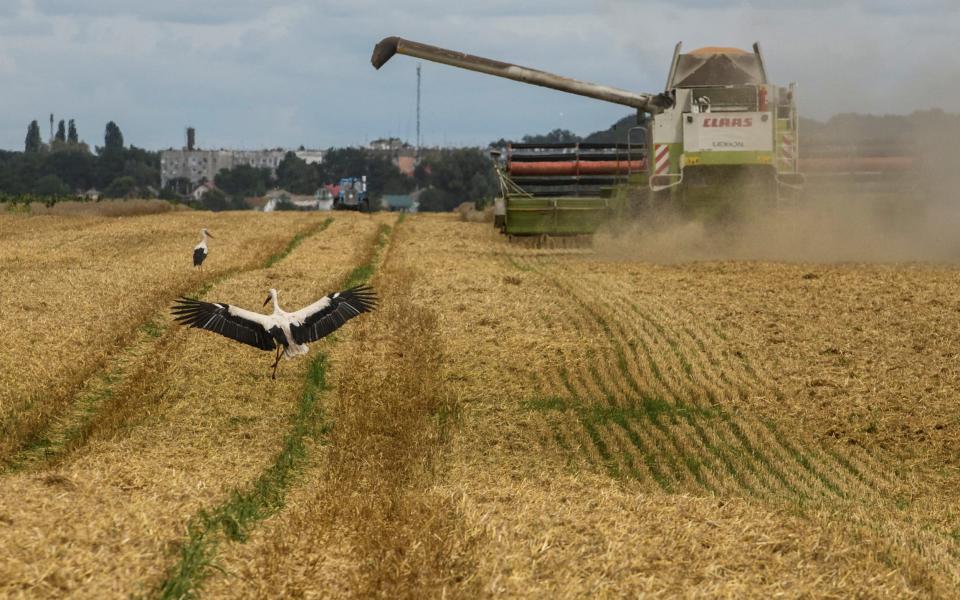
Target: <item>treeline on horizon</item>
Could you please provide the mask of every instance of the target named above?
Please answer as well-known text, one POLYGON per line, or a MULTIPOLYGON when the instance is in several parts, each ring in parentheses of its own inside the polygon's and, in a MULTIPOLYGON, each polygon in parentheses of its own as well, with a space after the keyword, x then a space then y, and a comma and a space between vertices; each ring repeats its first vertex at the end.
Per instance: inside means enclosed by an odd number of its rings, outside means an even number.
POLYGON ((28 203, 35 201, 51 204, 60 200, 84 198, 88 191, 96 190, 98 198, 158 198, 186 203, 213 210, 240 210, 250 208, 247 199, 263 196, 268 190, 280 188, 294 194, 312 195, 325 184, 338 184, 341 178, 367 176, 369 194, 376 202, 385 194, 405 194, 420 188, 420 210, 448 212, 467 199, 481 203, 491 200, 497 191, 497 184, 491 161, 486 151, 478 148, 433 149, 425 151, 412 177, 402 173, 393 162, 389 151, 350 147, 328 149, 321 164, 308 164, 291 152, 287 153, 274 176, 269 169, 243 165, 219 171, 212 182, 216 189, 206 193, 201 202, 194 202, 190 194, 195 186, 185 179, 174 179, 161 189, 160 152, 125 145, 121 129, 112 121, 106 124, 103 145, 91 149, 79 137, 73 119, 67 124, 61 120, 53 139, 43 143, 38 122, 33 120, 28 126, 23 151, 0 151, 0 202, 28 203))
MULTIPOLYGON (((219 191, 207 195, 200 207, 216 210, 248 209, 247 198, 263 196, 269 189, 280 188, 294 194, 312 194, 325 184, 336 184, 341 178, 367 175, 369 192, 375 201, 385 194, 405 194, 420 188, 420 210, 449 211, 465 201, 486 202, 497 193, 497 182, 487 148, 426 149, 411 178, 398 170, 389 151, 347 147, 328 149, 322 164, 308 164, 290 151, 281 163, 274 178, 268 169, 241 166, 218 173, 213 182, 219 191)), ((96 189, 103 198, 154 198, 190 202, 190 182, 175 180, 160 188, 160 152, 125 144, 121 129, 112 121, 105 126, 103 146, 95 146, 93 151, 79 138, 74 120, 60 121, 53 139, 43 143, 37 121, 29 123, 23 151, 0 151, 0 202, 51 202, 82 197, 86 191, 96 189)), ((815 155, 866 152, 876 155, 905 154, 920 156, 935 169, 950 169, 960 142, 960 115, 933 109, 902 115, 839 114, 824 122, 800 118, 801 155, 815 155)), ((573 142, 626 143, 629 130, 637 125, 635 113, 624 117, 608 128, 582 137, 566 129, 523 136, 519 141, 527 143, 569 143, 573 142)), ((503 147, 512 140, 500 139, 490 143, 488 147, 503 147)), ((634 132, 632 142, 639 143, 643 138, 634 132)))
POLYGON ((53 139, 46 143, 42 141, 38 123, 35 119, 28 125, 23 152, 0 151, 0 200, 37 199, 48 201, 81 196, 86 190, 97 189, 106 196, 118 198, 133 197, 141 193, 148 197, 159 196, 160 164, 159 153, 125 145, 122 133, 116 123, 109 121, 104 130, 104 146, 96 146, 92 153, 87 144, 79 139, 74 121, 70 119, 68 127, 61 119, 53 139))
MULTIPOLYGON (((293 194, 311 195, 324 185, 337 184, 342 178, 366 175, 368 192, 375 203, 388 194, 408 194, 419 188, 419 211, 450 211, 466 200, 481 205, 491 201, 498 189, 492 163, 486 151, 476 148, 438 149, 426 150, 411 177, 401 172, 393 162, 390 151, 348 147, 327 149, 322 163, 309 164, 289 151, 277 168, 276 177, 272 177, 270 169, 241 165, 229 170, 221 170, 214 178, 215 189, 203 194, 202 207, 212 210, 241 210, 249 207, 245 199, 263 196, 269 189, 282 189, 293 194)), ((184 189, 185 180, 172 180, 167 189, 184 189)))

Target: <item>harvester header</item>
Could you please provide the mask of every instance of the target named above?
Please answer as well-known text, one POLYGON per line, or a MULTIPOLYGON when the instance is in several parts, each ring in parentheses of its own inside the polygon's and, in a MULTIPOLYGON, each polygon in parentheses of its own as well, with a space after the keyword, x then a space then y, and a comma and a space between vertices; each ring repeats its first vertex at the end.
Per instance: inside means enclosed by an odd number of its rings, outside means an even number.
POLYGON ((642 112, 656 114, 673 105, 673 99, 668 93, 656 94, 636 93, 608 86, 585 82, 539 70, 506 63, 391 36, 383 39, 375 47, 370 61, 377 70, 397 53, 465 69, 601 100, 634 108, 642 112))

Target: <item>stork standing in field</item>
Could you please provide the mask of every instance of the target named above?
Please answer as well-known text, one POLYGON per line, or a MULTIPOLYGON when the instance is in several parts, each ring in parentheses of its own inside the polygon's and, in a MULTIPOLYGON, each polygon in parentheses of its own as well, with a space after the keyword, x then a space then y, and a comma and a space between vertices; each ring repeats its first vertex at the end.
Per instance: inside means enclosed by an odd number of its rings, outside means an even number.
POLYGON ((202 269, 202 265, 208 254, 208 247, 207 242, 208 238, 212 239, 213 237, 205 227, 201 231, 201 241, 194 247, 193 258, 193 265, 202 269))
POLYGON ((275 361, 272 366, 274 380, 281 354, 288 359, 307 353, 309 349, 307 343, 321 339, 339 328, 350 319, 375 308, 376 296, 369 286, 361 285, 326 296, 304 308, 292 313, 281 310, 278 301, 277 290, 271 288, 263 306, 273 301, 273 312, 269 316, 222 303, 212 303, 186 298, 178 299, 172 310, 176 321, 194 328, 202 328, 265 351, 276 350, 275 361))

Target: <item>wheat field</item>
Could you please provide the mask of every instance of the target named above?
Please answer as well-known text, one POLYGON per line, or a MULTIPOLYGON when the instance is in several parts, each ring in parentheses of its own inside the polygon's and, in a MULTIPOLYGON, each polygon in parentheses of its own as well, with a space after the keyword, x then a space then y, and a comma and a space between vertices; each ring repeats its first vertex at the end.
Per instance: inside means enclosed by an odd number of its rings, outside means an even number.
POLYGON ((0 301, 0 324, 19 333, 0 353, 0 595, 7 597, 263 598, 444 597, 952 597, 960 587, 960 366, 960 289, 952 265, 704 261, 660 265, 590 246, 539 248, 509 243, 485 224, 460 221, 453 215, 221 214, 178 212, 127 218, 51 215, 0 215, 0 265, 9 291, 0 301), (298 307, 333 289, 368 282, 378 291, 380 307, 312 347, 309 356, 283 363, 271 382, 267 354, 173 324, 167 308, 177 295, 189 294, 257 309, 269 287, 279 288, 284 307, 298 307), (203 225, 216 235, 203 273, 190 268, 190 249, 203 225))

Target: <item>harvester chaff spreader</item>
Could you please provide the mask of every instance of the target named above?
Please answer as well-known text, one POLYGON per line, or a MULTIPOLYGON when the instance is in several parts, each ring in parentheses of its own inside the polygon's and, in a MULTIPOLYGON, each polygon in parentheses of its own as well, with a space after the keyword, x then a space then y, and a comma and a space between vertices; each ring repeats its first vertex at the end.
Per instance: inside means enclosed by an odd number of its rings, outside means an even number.
POLYGON ((714 217, 738 212, 747 197, 773 203, 784 190, 796 189, 803 183, 798 168, 798 146, 795 84, 783 88, 769 83, 758 43, 751 52, 735 48, 709 47, 682 54, 680 43, 676 44, 664 93, 638 93, 586 82, 511 64, 487 59, 390 36, 376 44, 371 61, 377 70, 397 53, 636 108, 638 125, 630 130, 625 144, 512 145, 498 167, 503 192, 499 220, 505 233, 516 235, 590 234, 604 221, 647 207, 667 205, 690 214, 714 217))

